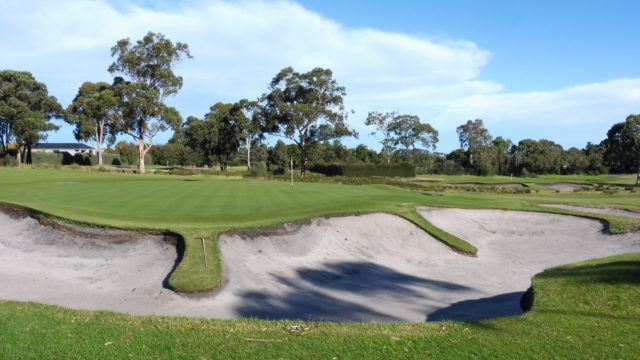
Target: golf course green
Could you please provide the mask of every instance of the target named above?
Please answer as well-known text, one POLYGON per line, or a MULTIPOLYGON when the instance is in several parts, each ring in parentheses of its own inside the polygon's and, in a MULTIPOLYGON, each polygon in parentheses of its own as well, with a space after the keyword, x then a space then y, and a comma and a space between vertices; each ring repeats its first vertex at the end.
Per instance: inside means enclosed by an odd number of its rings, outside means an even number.
MULTIPOLYGON (((571 211, 537 206, 547 203, 613 206, 633 210, 640 210, 640 194, 620 188, 619 193, 597 191, 560 193, 534 185, 540 181, 563 181, 562 177, 526 179, 538 192, 512 194, 460 191, 436 193, 403 189, 383 184, 365 185, 345 185, 330 183, 297 182, 292 185, 288 182, 203 176, 139 175, 36 168, 0 168, 0 202, 23 206, 62 220, 94 225, 180 234, 185 244, 185 251, 182 261, 169 280, 170 287, 180 291, 198 291, 214 289, 223 277, 217 243, 217 234, 226 230, 259 228, 326 215, 341 215, 374 212, 384 212, 404 217, 454 249, 473 256, 477 250, 473 245, 433 226, 416 212, 415 208, 422 205, 447 207, 508 209, 577 214, 571 211), (200 241, 203 237, 207 241, 206 251, 209 258, 214 260, 214 272, 203 267, 202 249, 200 241)), ((591 214, 582 215, 607 221, 612 232, 617 233, 629 232, 640 228, 640 220, 614 216, 591 214)), ((618 179, 620 185, 633 181, 631 177, 618 179)), ((440 182, 455 180, 448 176, 440 182)), ((491 183, 500 179, 488 178, 491 183)), ((613 179, 605 176, 608 183, 613 179)))
MULTIPOLYGON (((375 324, 302 323, 287 321, 186 319, 174 317, 134 316, 116 313, 70 310, 55 306, 0 300, 0 358, 206 358, 234 358, 252 359, 275 358, 342 359, 407 358, 575 358, 576 350, 586 358, 632 358, 638 354, 640 315, 637 299, 640 295, 640 254, 629 254, 547 270, 535 278, 536 303, 532 311, 522 316, 473 322, 451 322, 416 324, 375 324)), ((633 177, 544 177, 516 180, 530 186, 531 192, 506 193, 476 189, 433 190, 427 182, 423 190, 407 189, 382 184, 362 185, 344 185, 336 183, 286 182, 204 176, 140 175, 55 169, 21 168, 0 168, 0 202, 34 210, 37 214, 64 222, 179 234, 186 244, 184 257, 169 281, 175 290, 194 291, 215 288, 223 276, 216 240, 219 233, 227 230, 259 228, 321 216, 378 212, 395 214, 410 220, 455 250, 472 256, 476 250, 472 245, 433 226, 416 212, 416 206, 487 208, 549 212, 578 215, 606 221, 611 232, 627 232, 640 230, 640 219, 580 212, 544 207, 538 204, 566 204, 610 207, 640 211, 640 194, 630 187, 633 177), (558 192, 535 184, 551 182, 568 182, 601 184, 584 191, 558 192), (202 266, 201 238, 206 238, 208 255, 216 264, 213 270, 202 266)), ((481 182, 482 178, 473 179, 448 177, 440 183, 481 182)), ((486 178, 486 182, 503 183, 505 179, 486 178)))

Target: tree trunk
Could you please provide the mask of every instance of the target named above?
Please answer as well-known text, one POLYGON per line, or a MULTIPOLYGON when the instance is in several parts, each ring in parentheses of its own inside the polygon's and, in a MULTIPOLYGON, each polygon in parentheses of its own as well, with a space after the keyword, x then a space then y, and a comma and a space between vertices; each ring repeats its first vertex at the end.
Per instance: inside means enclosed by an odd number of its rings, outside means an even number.
POLYGON ((300 177, 304 178, 306 176, 307 160, 306 138, 304 135, 301 139, 300 148, 301 155, 300 162, 300 177))
POLYGON ((26 147, 26 163, 31 164, 32 164, 32 153, 31 148, 32 150, 32 146, 31 144, 27 144, 26 147))
POLYGON ((16 156, 17 165, 20 166, 22 162, 21 153, 20 145, 19 147, 18 145, 16 156))
POLYGON ((104 121, 100 121, 102 122, 99 122, 99 128, 96 138, 97 152, 99 153, 97 154, 98 160, 98 165, 103 165, 102 148, 102 144, 104 136, 104 121))
POLYGON ((101 147, 101 144, 98 144, 97 148, 98 154, 98 165, 103 165, 103 155, 101 147))
POLYGON ((640 186, 640 164, 638 167, 637 175, 636 186, 640 186))
POLYGON ((251 170, 251 145, 249 141, 247 148, 247 166, 248 170, 251 170))
POLYGON ((141 139, 139 139, 138 142, 139 153, 139 157, 138 170, 139 174, 144 174, 146 173, 144 160, 146 151, 145 150, 144 141, 141 139))

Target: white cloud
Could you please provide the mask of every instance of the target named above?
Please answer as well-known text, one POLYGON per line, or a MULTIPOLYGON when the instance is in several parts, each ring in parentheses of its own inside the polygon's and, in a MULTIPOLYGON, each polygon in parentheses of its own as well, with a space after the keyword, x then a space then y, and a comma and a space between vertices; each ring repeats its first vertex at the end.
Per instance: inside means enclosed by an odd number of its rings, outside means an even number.
MULTIPOLYGON (((170 103, 178 108, 185 117, 189 115, 202 116, 216 101, 234 101, 244 97, 253 99, 266 91, 270 80, 282 67, 291 66, 302 72, 317 66, 332 68, 337 81, 347 88, 347 106, 357 111, 351 118, 355 127, 364 135, 369 131, 361 125, 369 110, 389 111, 394 110, 417 114, 441 131, 441 149, 450 150, 456 143, 455 127, 470 118, 484 118, 494 134, 520 138, 529 136, 529 126, 545 126, 549 135, 540 135, 551 139, 555 127, 564 124, 590 124, 608 127, 612 122, 621 120, 637 101, 640 93, 640 80, 628 79, 578 86, 560 91, 512 94, 502 93, 503 85, 481 79, 482 68, 490 60, 490 53, 467 40, 433 39, 369 29, 351 29, 291 2, 243 1, 192 1, 155 10, 138 6, 139 2, 117 1, 117 7, 103 0, 43 1, 4 2, 0 3, 0 35, 7 41, 0 42, 0 67, 31 71, 65 105, 70 102, 80 84, 85 81, 108 81, 112 78, 105 70, 111 62, 110 47, 121 38, 139 39, 149 30, 163 33, 172 40, 188 43, 194 58, 179 65, 176 72, 184 77, 184 88, 170 103), (515 132, 517 126, 523 129, 522 135, 515 132)), ((71 131, 54 135, 52 139, 71 140, 71 131)), ((361 140, 375 146, 374 140, 362 136, 361 140)), ((581 128, 583 140, 588 129, 581 128)))

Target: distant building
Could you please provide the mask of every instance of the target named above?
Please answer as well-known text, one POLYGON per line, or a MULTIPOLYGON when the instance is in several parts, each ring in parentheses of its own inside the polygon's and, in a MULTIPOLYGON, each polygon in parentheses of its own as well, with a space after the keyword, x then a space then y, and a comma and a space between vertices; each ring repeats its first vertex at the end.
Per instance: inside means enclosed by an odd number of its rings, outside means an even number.
POLYGON ((31 151, 35 152, 39 151, 42 152, 59 153, 66 152, 71 155, 80 154, 94 154, 96 153, 95 149, 91 147, 84 144, 78 143, 40 143, 33 147, 31 151))

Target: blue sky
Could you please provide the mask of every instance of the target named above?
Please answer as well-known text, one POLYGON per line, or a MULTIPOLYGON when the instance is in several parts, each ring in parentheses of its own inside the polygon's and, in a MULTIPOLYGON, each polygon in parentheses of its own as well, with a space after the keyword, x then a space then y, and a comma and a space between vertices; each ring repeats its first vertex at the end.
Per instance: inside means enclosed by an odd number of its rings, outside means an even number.
MULTIPOLYGON (((368 110, 393 111, 415 114, 441 132, 437 151, 448 152, 459 146, 454 128, 469 119, 483 118, 492 135, 510 138, 514 143, 524 138, 548 138, 566 147, 583 147, 587 141, 599 142, 613 123, 623 121, 627 114, 640 112, 640 72, 637 42, 640 32, 634 18, 640 11, 640 2, 632 1, 317 1, 172 1, 40 0, 17 3, 0 3, 0 35, 9 41, 0 42, 0 68, 31 71, 66 107, 83 81, 111 81, 106 69, 112 60, 108 49, 121 37, 137 39, 150 30, 166 34, 171 40, 189 43, 195 59, 180 64, 176 70, 186 81, 181 93, 169 100, 184 116, 202 116, 214 102, 257 97, 266 90, 268 82, 279 69, 290 65, 302 72, 316 66, 333 68, 336 79, 347 88, 346 106, 356 111, 349 121, 361 137, 343 141, 352 146, 362 142, 376 149, 380 145, 363 124, 368 110)), ((73 141, 72 130, 67 126, 49 136, 51 142, 73 141)), ((162 134, 155 142, 164 143, 171 134, 162 134)))

